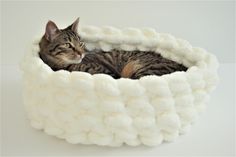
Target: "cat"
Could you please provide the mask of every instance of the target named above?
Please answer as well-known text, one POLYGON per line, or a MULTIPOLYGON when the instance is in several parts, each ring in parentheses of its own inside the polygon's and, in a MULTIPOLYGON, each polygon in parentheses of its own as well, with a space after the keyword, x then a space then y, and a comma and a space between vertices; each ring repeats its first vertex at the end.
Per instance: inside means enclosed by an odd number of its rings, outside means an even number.
POLYGON ((77 32, 79 22, 79 18, 77 18, 76 21, 66 28, 64 29, 58 29, 57 25, 53 21, 48 21, 45 32, 39 43, 40 50, 39 53, 40 58, 55 71, 60 70, 76 71, 80 71, 87 72, 91 74, 96 74, 100 73, 107 74, 111 76, 116 79, 122 78, 139 79, 144 76, 149 75, 157 75, 159 76, 177 71, 185 71, 188 69, 183 65, 178 63, 162 57, 161 55, 155 52, 149 52, 134 50, 136 51, 113 50, 106 52, 101 50, 94 52, 86 50, 85 43, 81 39, 77 32))

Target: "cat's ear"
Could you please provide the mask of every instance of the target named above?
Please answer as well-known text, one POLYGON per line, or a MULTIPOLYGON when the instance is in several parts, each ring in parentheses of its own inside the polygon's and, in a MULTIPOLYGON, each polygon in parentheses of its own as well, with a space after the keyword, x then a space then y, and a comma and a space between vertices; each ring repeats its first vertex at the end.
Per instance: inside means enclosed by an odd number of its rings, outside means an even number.
POLYGON ((50 21, 49 20, 46 26, 45 36, 48 41, 52 41, 54 38, 55 40, 55 38, 58 34, 60 32, 58 28, 54 22, 50 21))
POLYGON ((77 32, 79 22, 79 18, 77 18, 74 22, 74 23, 67 27, 67 29, 71 29, 72 31, 77 32))

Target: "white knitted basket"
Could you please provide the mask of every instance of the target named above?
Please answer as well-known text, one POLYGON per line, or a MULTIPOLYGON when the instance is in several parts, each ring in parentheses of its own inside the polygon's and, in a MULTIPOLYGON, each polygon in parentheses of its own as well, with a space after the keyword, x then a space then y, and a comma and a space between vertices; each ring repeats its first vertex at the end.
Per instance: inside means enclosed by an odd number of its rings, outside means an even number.
POLYGON ((38 42, 33 45, 33 50, 25 55, 21 65, 23 73, 23 97, 26 110, 32 127, 43 130, 48 134, 64 139, 70 143, 92 144, 114 146, 120 146, 124 143, 128 145, 135 146, 141 144, 152 146, 160 144, 164 141, 172 141, 181 134, 189 131, 191 124, 195 122, 201 112, 204 111, 209 96, 209 92, 215 87, 218 81, 217 71, 218 65, 216 57, 203 49, 191 46, 187 41, 173 37, 172 35, 159 33, 152 29, 147 28, 143 29, 131 28, 122 29, 122 30, 112 27, 104 27, 84 26, 79 30, 81 38, 86 42, 86 48, 89 50, 100 49, 107 51, 112 49, 154 51, 158 52, 164 57, 183 64, 189 68, 186 72, 176 72, 161 76, 145 76, 138 80, 124 79, 114 79, 110 76, 103 74, 92 75, 84 72, 70 72, 62 70, 55 72, 38 57, 38 42))

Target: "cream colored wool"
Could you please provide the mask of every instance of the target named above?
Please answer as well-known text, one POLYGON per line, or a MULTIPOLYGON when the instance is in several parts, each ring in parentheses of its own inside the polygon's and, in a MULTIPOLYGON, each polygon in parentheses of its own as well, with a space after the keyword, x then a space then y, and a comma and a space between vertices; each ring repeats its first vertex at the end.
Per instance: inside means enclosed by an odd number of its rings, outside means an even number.
POLYGON ((86 43, 87 50, 101 49, 107 51, 113 49, 132 50, 155 51, 161 53, 162 56, 182 64, 188 67, 187 72, 176 72, 161 76, 145 76, 138 80, 124 79, 114 79, 110 76, 103 74, 92 75, 84 72, 70 72, 62 70, 55 72, 40 59, 38 55, 39 48, 38 42, 34 43, 32 51, 26 54, 22 62, 21 67, 23 74, 23 91, 25 108, 32 127, 42 130, 48 134, 64 139, 69 143, 78 144, 92 144, 114 146, 120 146, 124 143, 128 145, 135 146, 142 144, 150 146, 158 145, 165 141, 174 141, 179 135, 188 132, 192 124, 197 120, 200 113, 205 110, 206 104, 209 98, 209 93, 216 85, 218 81, 217 71, 218 65, 216 57, 203 49, 191 46, 187 41, 176 38, 169 34, 158 33, 154 30, 149 28, 141 29, 133 28, 119 29, 112 27, 105 27, 83 26, 79 31, 82 38, 86 43))

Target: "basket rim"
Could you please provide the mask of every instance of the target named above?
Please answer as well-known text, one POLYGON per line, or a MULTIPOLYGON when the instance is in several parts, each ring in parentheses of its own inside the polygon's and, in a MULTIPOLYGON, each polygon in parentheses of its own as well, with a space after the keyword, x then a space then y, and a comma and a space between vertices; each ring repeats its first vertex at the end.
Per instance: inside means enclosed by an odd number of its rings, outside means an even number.
MULTIPOLYGON (((116 49, 128 51, 129 47, 142 51, 141 49, 143 48, 147 51, 153 51, 158 53, 165 58, 175 61, 184 65, 188 68, 187 71, 183 72, 178 71, 160 76, 152 75, 144 76, 139 79, 135 79, 123 78, 115 79, 108 75, 107 76, 114 80, 118 80, 123 79, 135 81, 148 77, 153 76, 151 77, 163 78, 170 75, 175 75, 175 73, 187 73, 193 69, 199 71, 205 70, 216 71, 219 65, 217 60, 215 56, 204 49, 197 47, 192 47, 187 40, 180 39, 175 37, 170 34, 166 33, 158 33, 152 28, 134 28, 130 27, 119 29, 115 27, 109 26, 104 26, 98 27, 89 25, 80 27, 79 33, 83 41, 84 40, 86 44, 86 48, 90 51, 96 49, 100 49, 104 51, 109 51, 111 49, 116 49), (113 42, 109 42, 113 39, 115 40, 118 34, 120 44, 114 46, 113 42), (140 37, 140 41, 133 43, 126 43, 132 41, 138 37, 140 37), (151 45, 147 45, 147 43, 152 43, 151 45), (110 45, 110 49, 106 47, 110 45), (186 62, 183 60, 187 58, 186 62), (196 58, 200 58, 197 61, 196 58)), ((38 70, 46 69, 47 73, 52 75, 59 73, 63 73, 63 75, 70 75, 70 73, 76 73, 90 75, 91 77, 95 77, 99 75, 105 76, 106 74, 94 74, 92 75, 86 72, 76 71, 71 72, 64 70, 53 71, 50 67, 41 60, 38 54, 39 50, 39 46, 38 44, 40 39, 41 38, 37 37, 31 46, 31 50, 27 53, 25 55, 20 64, 21 69, 24 73, 29 70, 28 66, 30 58, 35 62, 29 63, 39 68, 38 70)))

